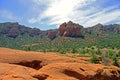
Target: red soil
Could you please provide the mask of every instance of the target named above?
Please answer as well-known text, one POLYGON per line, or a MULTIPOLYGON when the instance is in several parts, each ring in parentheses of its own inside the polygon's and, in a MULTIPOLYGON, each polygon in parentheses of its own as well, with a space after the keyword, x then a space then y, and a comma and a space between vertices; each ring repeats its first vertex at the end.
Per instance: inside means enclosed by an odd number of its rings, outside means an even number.
POLYGON ((93 64, 86 62, 88 59, 89 58, 81 57, 73 58, 61 55, 57 53, 47 53, 27 51, 16 50, 4 48, 0 48, 0 80, 119 80, 120 78, 120 68, 113 66, 104 66, 100 64, 93 64))

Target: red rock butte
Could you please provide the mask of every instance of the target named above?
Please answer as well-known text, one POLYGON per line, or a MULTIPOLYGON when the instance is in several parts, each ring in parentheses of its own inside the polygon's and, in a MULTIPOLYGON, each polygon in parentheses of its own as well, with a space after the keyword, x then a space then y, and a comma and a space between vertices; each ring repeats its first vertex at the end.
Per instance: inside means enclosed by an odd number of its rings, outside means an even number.
POLYGON ((58 30, 58 34, 61 36, 70 37, 83 37, 82 30, 83 32, 82 28, 83 30, 83 26, 80 25, 72 22, 72 21, 67 22, 69 23, 64 22, 66 23, 61 24, 58 30))

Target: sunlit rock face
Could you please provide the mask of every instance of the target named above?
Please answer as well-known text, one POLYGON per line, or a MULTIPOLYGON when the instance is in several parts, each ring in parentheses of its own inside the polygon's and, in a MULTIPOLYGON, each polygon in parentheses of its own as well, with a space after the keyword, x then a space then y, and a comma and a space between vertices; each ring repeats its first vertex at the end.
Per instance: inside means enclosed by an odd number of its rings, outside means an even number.
POLYGON ((61 36, 68 37, 83 37, 82 31, 83 27, 83 26, 80 25, 72 22, 72 21, 67 22, 69 23, 64 22, 66 23, 61 24, 58 30, 58 34, 61 36))

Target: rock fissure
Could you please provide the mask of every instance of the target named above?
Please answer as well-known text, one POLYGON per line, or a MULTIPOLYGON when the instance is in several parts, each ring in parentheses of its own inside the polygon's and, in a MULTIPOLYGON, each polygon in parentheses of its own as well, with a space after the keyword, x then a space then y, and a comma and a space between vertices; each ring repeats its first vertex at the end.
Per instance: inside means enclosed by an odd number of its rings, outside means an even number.
POLYGON ((15 63, 15 64, 24 66, 32 68, 37 70, 43 67, 43 65, 41 65, 42 61, 39 61, 35 60, 33 61, 24 61, 17 63, 15 63))
POLYGON ((44 80, 49 76, 47 75, 35 75, 31 77, 36 78, 39 80, 44 80))

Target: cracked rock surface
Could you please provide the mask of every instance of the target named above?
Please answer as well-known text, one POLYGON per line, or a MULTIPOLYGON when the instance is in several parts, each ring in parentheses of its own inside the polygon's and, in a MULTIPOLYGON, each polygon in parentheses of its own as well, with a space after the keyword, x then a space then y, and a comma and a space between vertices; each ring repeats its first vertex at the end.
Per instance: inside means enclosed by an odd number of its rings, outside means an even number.
POLYGON ((77 58, 73 58, 61 55, 57 53, 47 53, 27 51, 16 50, 5 48, 0 48, 0 80, 119 80, 120 78, 120 68, 113 66, 104 66, 100 64, 92 64, 87 62, 88 59, 86 59, 82 57, 77 58))

